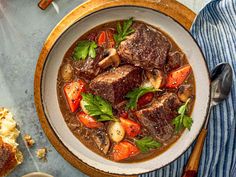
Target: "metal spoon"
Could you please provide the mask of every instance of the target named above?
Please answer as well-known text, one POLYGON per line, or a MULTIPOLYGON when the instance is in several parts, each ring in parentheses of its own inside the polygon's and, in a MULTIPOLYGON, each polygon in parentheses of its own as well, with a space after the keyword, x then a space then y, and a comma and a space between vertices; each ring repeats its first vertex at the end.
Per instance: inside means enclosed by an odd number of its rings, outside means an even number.
POLYGON ((232 70, 231 66, 227 63, 220 63, 212 70, 211 75, 211 94, 210 107, 208 111, 204 125, 199 135, 194 148, 188 162, 182 177, 197 177, 197 173, 200 160, 203 147, 205 138, 207 134, 207 128, 209 120, 210 115, 212 108, 227 98, 230 92, 232 85, 232 70))

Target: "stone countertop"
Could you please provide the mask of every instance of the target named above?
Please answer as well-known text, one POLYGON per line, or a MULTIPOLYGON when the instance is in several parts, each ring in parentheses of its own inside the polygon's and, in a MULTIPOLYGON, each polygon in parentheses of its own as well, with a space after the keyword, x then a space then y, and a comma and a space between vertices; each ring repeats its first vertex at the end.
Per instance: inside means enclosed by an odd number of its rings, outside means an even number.
MULTIPOLYGON (((36 171, 40 171, 48 173, 56 177, 62 177, 70 175, 70 177, 86 176, 78 170, 73 167, 61 157, 49 142, 42 129, 38 119, 34 104, 34 90, 33 86, 34 76, 34 72, 38 57, 44 42, 50 32, 59 21, 69 12, 74 8, 86 0, 71 0, 55 1, 60 9, 58 14, 52 5, 44 11, 40 10, 37 5, 38 1, 34 0, 0 0, 0 106, 9 108, 14 114, 21 131, 21 135, 19 139, 20 144, 20 148, 23 152, 24 156, 24 163, 17 167, 9 176, 14 177, 18 177, 30 172, 36 171), (39 160, 36 156, 35 150, 42 147, 46 147, 48 150, 47 161, 39 160), (36 143, 32 148, 28 149, 25 146, 21 136, 25 134, 30 134, 36 143)), ((178 0, 197 13, 201 10, 201 9, 209 0, 178 0)))

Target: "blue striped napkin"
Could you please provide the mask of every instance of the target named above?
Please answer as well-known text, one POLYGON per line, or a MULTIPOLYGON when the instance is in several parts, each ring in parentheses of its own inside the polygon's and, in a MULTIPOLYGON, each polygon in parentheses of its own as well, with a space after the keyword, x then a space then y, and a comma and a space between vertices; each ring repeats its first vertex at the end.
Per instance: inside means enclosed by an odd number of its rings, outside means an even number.
MULTIPOLYGON (((213 109, 209 124, 208 134, 205 142, 200 164, 198 177, 236 177, 236 84, 235 80, 236 68, 236 0, 213 0, 199 13, 191 29, 192 34, 200 46, 206 58, 209 69, 212 70, 219 62, 229 62, 234 71, 234 77, 233 75, 234 83, 231 93, 228 99, 213 109)), ((180 177, 193 147, 193 144, 186 152, 175 161, 167 166, 159 170, 141 175, 141 177, 180 177)))

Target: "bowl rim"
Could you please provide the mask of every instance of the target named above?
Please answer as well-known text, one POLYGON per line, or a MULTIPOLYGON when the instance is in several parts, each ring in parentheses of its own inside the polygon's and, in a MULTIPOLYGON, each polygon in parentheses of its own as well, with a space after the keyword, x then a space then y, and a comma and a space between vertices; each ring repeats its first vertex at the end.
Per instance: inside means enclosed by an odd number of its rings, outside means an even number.
MULTIPOLYGON (((58 35, 55 40, 52 44, 50 48, 46 51, 47 53, 43 60, 43 62, 39 62, 40 58, 41 57, 39 57, 35 73, 34 93, 35 97, 35 103, 40 122, 44 131, 52 144, 55 148, 65 159, 71 163, 65 156, 64 152, 61 152, 60 147, 58 149, 57 145, 58 143, 53 144, 55 143, 51 140, 51 136, 48 133, 47 127, 45 127, 45 123, 49 126, 52 132, 53 132, 60 144, 59 145, 66 149, 69 153, 82 163, 92 169, 106 174, 113 175, 122 175, 122 174, 110 173, 103 171, 92 166, 91 166, 78 157, 72 152, 70 150, 62 141, 58 136, 51 124, 48 120, 47 116, 45 112, 45 106, 43 105, 42 90, 42 84, 44 73, 45 66, 48 60, 48 56, 63 34, 67 32, 71 27, 75 25, 81 20, 100 11, 119 7, 137 7, 151 10, 162 14, 170 18, 180 25, 191 37, 198 48, 204 60, 205 68, 206 68, 208 72, 209 88, 210 89, 209 69, 208 69, 206 61, 204 56, 200 47, 189 31, 186 28, 186 26, 183 26, 179 21, 167 14, 162 12, 162 11, 149 7, 147 7, 139 5, 129 4, 129 2, 127 3, 122 5, 118 5, 102 8, 98 10, 95 10, 91 12, 86 15, 76 19, 75 21, 64 29, 61 34, 58 35), (39 68, 41 73, 38 77, 37 70, 39 68), (40 97, 38 97, 37 89, 39 91, 40 97), (38 99, 40 99, 38 104, 37 98, 38 99), (42 110, 43 116, 41 113, 42 110), (39 86, 39 88, 35 88, 39 86), (45 118, 45 120, 41 119, 45 118)), ((181 155, 185 153, 186 151, 191 145, 194 142, 200 131, 199 131, 193 139, 189 146, 184 149, 182 154, 181 154, 172 160, 168 163, 155 169, 156 170, 145 171, 147 172, 151 172, 164 167, 171 163, 181 156, 181 155)), ((49 36, 46 41, 49 40, 49 39, 53 32, 58 26, 68 15, 67 15, 58 24, 49 35, 49 36)), ((210 102, 210 93, 209 91, 208 104, 206 114, 208 113, 210 102)), ((139 173, 135 174, 130 174, 132 175, 136 175, 141 174, 143 173, 139 173)), ((44 52, 43 48, 40 55, 44 52)), ((202 127, 204 122, 203 120, 202 125, 202 127)), ((82 171, 84 172, 83 168, 82 171)), ((85 174, 87 171, 86 169, 85 174)))

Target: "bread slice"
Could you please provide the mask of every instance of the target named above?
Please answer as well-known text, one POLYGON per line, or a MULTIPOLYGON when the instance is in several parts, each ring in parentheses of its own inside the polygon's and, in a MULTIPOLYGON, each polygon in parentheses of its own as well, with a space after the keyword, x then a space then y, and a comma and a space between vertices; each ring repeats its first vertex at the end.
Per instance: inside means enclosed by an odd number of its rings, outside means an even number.
POLYGON ((5 108, 0 108, 0 177, 6 176, 8 174, 19 164, 21 164, 23 160, 23 156, 21 152, 18 150, 16 140, 20 133, 16 126, 16 123, 11 112, 10 112, 5 108))

